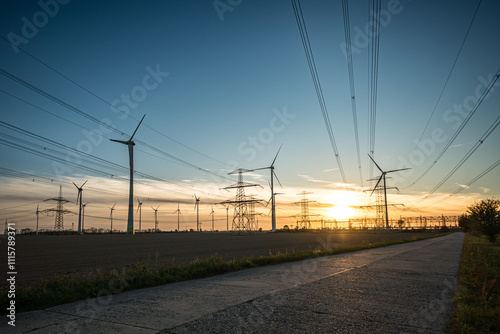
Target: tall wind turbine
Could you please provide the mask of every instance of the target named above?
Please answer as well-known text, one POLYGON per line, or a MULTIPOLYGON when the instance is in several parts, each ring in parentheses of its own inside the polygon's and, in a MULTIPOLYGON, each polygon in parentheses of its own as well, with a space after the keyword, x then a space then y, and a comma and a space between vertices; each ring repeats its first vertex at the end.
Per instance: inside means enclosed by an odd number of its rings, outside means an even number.
POLYGON ((174 214, 177 213, 178 215, 178 225, 177 232, 180 232, 179 227, 180 229, 179 223, 180 225, 180 213, 181 215, 180 206, 179 208, 180 204, 178 201, 178 208, 175 212, 174 210, 174 214))
POLYGON ((138 203, 138 207, 137 211, 139 212, 139 231, 141 234, 142 230, 141 228, 142 212, 142 204, 144 203, 140 202, 140 201, 138 197, 137 198, 138 203))
POLYGON ((128 146, 129 155, 130 171, 130 178, 129 201, 128 216, 127 229, 127 234, 134 234, 133 208, 133 152, 133 148, 135 144, 133 138, 146 115, 144 115, 134 132, 128 141, 109 139, 112 141, 124 144, 128 146))
POLYGON ((160 205, 155 209, 153 206, 152 208, 155 212, 155 232, 158 232, 158 228, 157 213, 158 209, 160 205))
POLYGON ((271 189, 272 213, 272 232, 276 232, 276 222, 275 203, 275 195, 278 193, 274 193, 274 183, 273 181, 275 176, 281 187, 282 187, 281 183, 279 179, 274 171, 274 164, 280 151, 282 147, 282 145, 281 145, 272 163, 269 167, 268 167, 259 168, 251 170, 253 171, 257 170, 270 169, 271 177, 271 181, 270 185, 271 189))
POLYGON ((195 204, 195 209, 197 212, 197 232, 199 232, 199 204, 200 198, 195 195, 194 196, 196 201, 195 204))
POLYGON ((214 212, 213 207, 212 205, 212 210, 210 214, 209 213, 209 217, 211 214, 212 218, 212 232, 214 232, 214 212))
POLYGON ((73 181, 73 183, 78 190, 78 193, 76 202, 78 203, 79 200, 79 212, 78 229, 78 233, 81 234, 83 233, 82 228, 82 196, 83 186, 86 184, 88 180, 87 179, 79 188, 73 181))
POLYGON ((114 202, 116 203, 111 207, 110 208, 110 233, 113 233, 113 213, 115 206, 118 203, 114 202))
POLYGON ((382 174, 381 175, 372 191, 371 196, 376 189, 382 179, 383 179, 384 195, 385 211, 386 225, 386 229, 389 229, 388 208, 387 201, 386 174, 396 172, 407 170, 412 168, 395 169, 397 170, 395 170, 383 171, 380 167, 375 161, 371 155, 369 155, 369 156, 372 161, 382 174))

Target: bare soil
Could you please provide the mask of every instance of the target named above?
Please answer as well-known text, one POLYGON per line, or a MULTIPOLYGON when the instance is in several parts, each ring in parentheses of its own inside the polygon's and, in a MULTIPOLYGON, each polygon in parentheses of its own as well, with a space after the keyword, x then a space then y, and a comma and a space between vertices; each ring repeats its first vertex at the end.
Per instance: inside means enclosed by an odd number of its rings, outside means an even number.
MULTIPOLYGON (((206 258, 216 254, 226 260, 248 256, 259 256, 301 250, 312 250, 326 247, 349 246, 431 235, 435 235, 435 232, 418 233, 407 232, 322 232, 288 233, 255 233, 247 235, 220 233, 167 233, 128 235, 124 234, 53 235, 16 235, 16 284, 27 285, 56 275, 69 274, 84 274, 96 269, 116 269, 134 265, 139 261, 151 261, 187 263, 197 258, 206 258)), ((3 254, 0 258, 0 273, 1 285, 5 285, 7 271, 7 241, 5 237, 0 237, 0 246, 3 254)))

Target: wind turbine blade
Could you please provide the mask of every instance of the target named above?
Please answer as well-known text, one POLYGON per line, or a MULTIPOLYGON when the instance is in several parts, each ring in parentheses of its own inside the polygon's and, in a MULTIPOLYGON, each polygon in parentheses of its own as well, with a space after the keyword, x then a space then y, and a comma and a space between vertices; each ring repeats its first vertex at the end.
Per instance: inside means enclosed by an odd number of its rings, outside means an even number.
POLYGON ((283 188, 281 183, 275 172, 273 170, 273 174, 276 178, 276 179, 278 182, 281 188, 283 188))
POLYGON ((115 142, 116 142, 128 145, 128 142, 126 141, 111 139, 109 140, 115 142))
POLYGON ((156 209, 155 208, 151 206, 152 209, 156 211, 156 209))
POLYGON ((259 170, 269 169, 271 167, 261 167, 263 168, 258 168, 250 170, 247 171, 250 172, 251 172, 259 170))
POLYGON ((383 171, 380 167, 375 161, 371 155, 369 153, 368 155, 373 162, 380 171, 382 174, 383 172, 383 171))
POLYGON ((269 200, 267 202, 265 206, 266 207, 267 207, 272 199, 272 195, 269 200))
POLYGON ((116 201, 112 208, 113 210, 114 208, 117 203, 116 201))
POLYGON ((146 113, 142 118, 134 132, 129 140, 129 141, 133 141, 132 140, 136 133, 138 129, 146 115, 146 113))
POLYGON ((371 194, 369 195, 371 196, 379 184, 382 179, 384 175, 384 174, 383 172, 379 179, 377 183, 373 189, 371 194))
POLYGON ((88 181, 87 179, 82 185, 80 188, 84 188, 83 187, 88 181))
POLYGON ((160 206, 159 204, 157 208, 156 209, 157 211, 160 206))
POLYGON ((408 170, 412 168, 402 168, 404 169, 399 169, 387 171, 386 174, 389 173, 401 171, 408 170))
POLYGON ((277 157, 283 145, 284 144, 281 144, 279 149, 271 165, 271 167, 273 167, 277 157))

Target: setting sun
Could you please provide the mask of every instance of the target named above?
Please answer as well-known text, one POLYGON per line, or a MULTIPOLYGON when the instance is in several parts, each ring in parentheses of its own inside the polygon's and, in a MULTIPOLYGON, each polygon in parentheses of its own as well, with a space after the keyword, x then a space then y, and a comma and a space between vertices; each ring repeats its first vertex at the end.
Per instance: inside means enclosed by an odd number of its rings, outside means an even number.
POLYGON ((335 206, 328 209, 328 215, 333 218, 340 220, 349 218, 355 214, 355 209, 350 207, 344 206, 335 206))

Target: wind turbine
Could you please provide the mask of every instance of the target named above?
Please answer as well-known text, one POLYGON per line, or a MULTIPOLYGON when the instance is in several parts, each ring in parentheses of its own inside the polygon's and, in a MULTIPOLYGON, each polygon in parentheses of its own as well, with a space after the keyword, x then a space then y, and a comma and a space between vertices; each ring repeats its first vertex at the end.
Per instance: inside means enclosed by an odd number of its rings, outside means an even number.
POLYGON ((133 171, 134 173, 133 166, 133 148, 135 144, 133 138, 143 120, 146 115, 144 115, 134 132, 128 141, 109 139, 112 141, 124 144, 128 146, 129 155, 130 171, 130 178, 129 201, 128 216, 127 229, 127 234, 134 234, 133 208, 133 171))
POLYGON ((179 208, 180 204, 178 201, 178 208, 175 212, 174 210, 174 214, 177 213, 178 213, 178 227, 177 232, 181 231, 178 229, 180 229, 179 225, 180 221, 180 213, 181 215, 180 206, 179 208))
POLYGON ((270 169, 271 175, 271 180, 270 185, 271 189, 272 213, 272 232, 276 232, 276 222, 275 203, 275 196, 278 193, 274 193, 274 183, 273 181, 275 176, 281 187, 282 187, 281 183, 279 179, 274 171, 274 164, 281 149, 283 144, 282 144, 279 149, 271 165, 268 167, 259 168, 251 170, 252 171, 267 169, 270 169))
POLYGON ((212 210, 210 214, 209 213, 209 217, 211 214, 212 218, 212 232, 214 232, 214 212, 213 207, 212 205, 212 210))
POLYGON ((195 195, 197 194, 194 194, 195 200, 196 200, 195 205, 194 211, 195 209, 197 212, 197 232, 199 232, 199 204, 200 198, 195 195))
POLYGON ((159 231, 158 230, 157 212, 160 205, 155 209, 153 206, 152 208, 155 212, 155 232, 159 231))
POLYGON ((139 232, 141 233, 142 231, 141 226, 142 210, 142 205, 143 203, 139 201, 139 198, 137 197, 138 204, 138 208, 137 210, 139 213, 139 232))
POLYGON ((116 203, 111 207, 110 208, 110 233, 113 233, 113 211, 115 210, 114 208, 117 203, 116 203))
POLYGON ((383 179, 384 195, 385 210, 386 222, 386 229, 389 229, 388 208, 387 201, 386 174, 396 172, 407 170, 411 169, 412 168, 394 169, 396 170, 383 171, 370 154, 369 155, 369 156, 372 161, 382 174, 381 175, 372 191, 371 196, 376 189, 382 179, 383 179))
POLYGON ((82 195, 83 187, 87 182, 88 181, 87 179, 79 188, 73 181, 73 183, 78 190, 78 193, 76 202, 78 203, 79 200, 79 212, 78 229, 78 233, 80 234, 84 233, 82 231, 82 195))
POLYGON ((40 214, 39 208, 39 204, 37 204, 36 217, 37 215, 36 231, 36 235, 38 235, 39 218, 39 212, 40 214))

